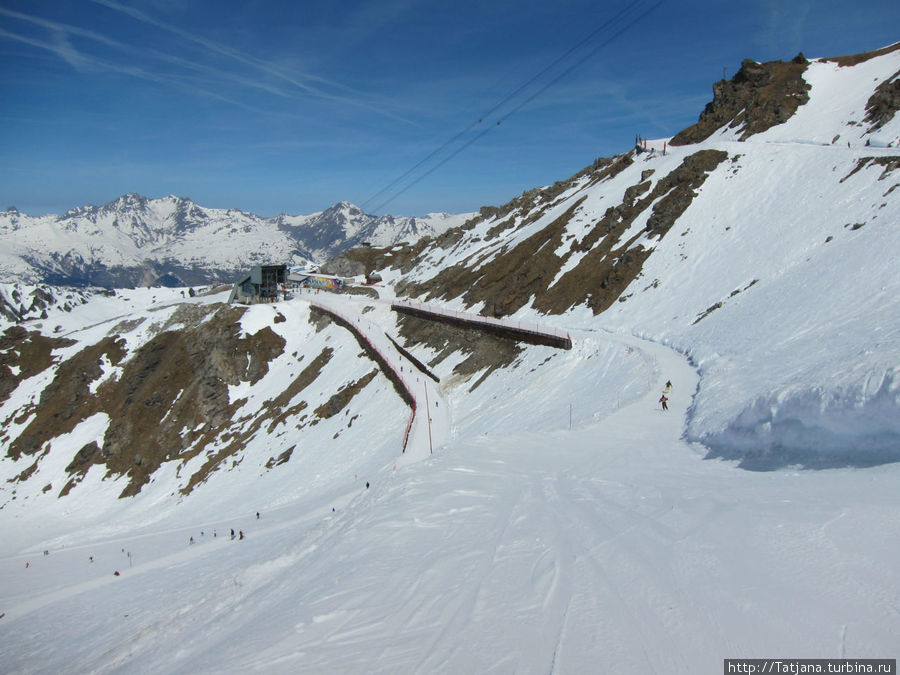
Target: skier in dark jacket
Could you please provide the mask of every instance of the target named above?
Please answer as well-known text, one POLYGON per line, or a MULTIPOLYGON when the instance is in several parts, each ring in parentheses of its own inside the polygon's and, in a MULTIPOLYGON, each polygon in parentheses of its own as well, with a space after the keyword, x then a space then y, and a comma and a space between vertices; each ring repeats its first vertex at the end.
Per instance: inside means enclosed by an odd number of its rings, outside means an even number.
POLYGON ((667 404, 668 398, 667 398, 664 393, 659 400, 661 404, 662 408, 664 411, 668 410, 667 404))

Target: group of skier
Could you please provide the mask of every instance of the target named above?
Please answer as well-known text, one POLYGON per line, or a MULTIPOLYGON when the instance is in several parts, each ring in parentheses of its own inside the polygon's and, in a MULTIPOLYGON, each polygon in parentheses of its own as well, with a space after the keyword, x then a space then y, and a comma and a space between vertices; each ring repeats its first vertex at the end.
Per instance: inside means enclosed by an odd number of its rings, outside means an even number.
MULTIPOLYGON (((232 527, 230 530, 230 539, 233 540, 237 537, 239 540, 243 540, 245 537, 243 530, 239 530, 236 536, 235 530, 232 527)), ((194 544, 195 540, 192 535, 189 540, 189 544, 194 544)), ((215 529, 213 532, 213 537, 217 539, 217 532, 215 529)), ((205 536, 205 532, 201 531, 201 536, 205 536)), ((259 514, 257 512, 257 518, 259 518, 259 514)))
MULTIPOLYGON (((230 530, 230 539, 233 540, 237 537, 239 540, 243 540, 245 537, 243 530, 238 530, 237 536, 235 531, 232 527, 230 530)), ((192 535, 189 540, 189 544, 194 544, 195 542, 194 538, 192 535)), ((257 511, 255 515, 257 520, 261 519, 260 518, 260 513, 257 511)), ((213 537, 217 539, 217 532, 214 528, 213 533, 213 537)), ((205 531, 201 530, 200 535, 205 537, 205 531)))

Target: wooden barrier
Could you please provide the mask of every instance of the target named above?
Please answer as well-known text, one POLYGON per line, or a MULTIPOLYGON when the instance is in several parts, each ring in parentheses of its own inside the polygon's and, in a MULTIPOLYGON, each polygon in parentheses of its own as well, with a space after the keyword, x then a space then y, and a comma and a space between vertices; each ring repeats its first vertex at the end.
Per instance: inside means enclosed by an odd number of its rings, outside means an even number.
POLYGON ((443 309, 427 305, 405 301, 396 301, 391 303, 391 310, 426 319, 479 330, 523 342, 554 347, 567 350, 572 348, 572 340, 567 332, 552 328, 547 328, 532 324, 443 309))
POLYGON ((312 300, 308 300, 312 309, 327 315, 340 325, 348 330, 356 337, 357 341, 371 359, 379 364, 380 368, 392 384, 399 395, 411 408, 411 413, 403 436, 402 449, 405 452, 416 411, 417 405, 415 397, 403 378, 394 368, 392 364, 352 321, 334 310, 312 300))

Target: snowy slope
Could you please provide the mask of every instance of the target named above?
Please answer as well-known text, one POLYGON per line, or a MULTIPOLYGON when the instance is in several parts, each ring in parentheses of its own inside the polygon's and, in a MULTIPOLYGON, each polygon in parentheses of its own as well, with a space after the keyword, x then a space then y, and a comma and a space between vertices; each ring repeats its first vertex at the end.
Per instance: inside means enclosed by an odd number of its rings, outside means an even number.
MULTIPOLYGON (((177 289, 141 289, 27 306, 33 288, 0 288, 18 318, 3 318, 0 351, 0 407, 0 658, 7 672, 676 673, 719 672, 725 657, 894 658, 900 643, 900 549, 897 367, 900 361, 896 220, 900 175, 896 119, 869 133, 860 125, 872 87, 897 79, 898 51, 845 67, 814 60, 805 71, 811 98, 788 122, 741 141, 736 127, 691 146, 628 154, 495 210, 381 272, 380 298, 310 293, 242 313, 235 336, 221 293, 187 298, 177 289), (170 358, 190 336, 210 337, 189 347, 212 354, 233 415, 216 428, 185 426, 179 437, 185 452, 162 463, 136 494, 121 498, 130 478, 94 462, 64 498, 57 494, 79 467, 72 458, 120 424, 100 407, 29 454, 10 455, 28 424, 53 402, 89 387, 96 400, 111 406, 109 391, 154 344, 170 358), (519 345, 511 364, 465 373, 460 367, 488 338, 478 333, 430 335, 391 312, 389 301, 408 292, 442 307, 480 309, 567 330, 573 349, 519 345), (400 450, 411 410, 347 329, 324 319, 312 304, 328 307, 377 348, 415 392, 416 414, 408 452, 400 450), (334 355, 300 388, 303 369, 327 352, 334 355), (71 391, 49 382, 74 363, 71 391), (226 451, 231 452, 187 492, 193 476, 226 451), (341 391, 354 391, 334 416, 326 412, 341 391), (667 413, 657 403, 666 380, 673 381, 667 413), (235 364, 243 341, 259 347, 235 364), (418 369, 409 354, 440 378, 437 384, 418 369)), ((136 371, 134 386, 159 375, 159 393, 179 372, 163 365, 136 371)), ((186 384, 171 403, 173 417, 191 392, 186 384)), ((153 391, 134 398, 153 415, 153 391)))
MULTIPOLYGON (((900 71, 900 51, 845 69, 832 62, 812 62, 805 76, 811 87, 810 102, 788 121, 737 146, 714 142, 734 159, 730 168, 711 177, 686 214, 682 241, 664 240, 645 268, 645 278, 665 281, 610 312, 609 320, 641 332, 651 332, 692 355, 704 376, 687 434, 727 454, 762 454, 761 466, 792 462, 864 464, 900 460, 900 281, 894 253, 898 242, 897 215, 900 211, 900 153, 894 148, 864 147, 865 104, 874 82, 895 79, 900 71), (697 323, 704 302, 724 304, 697 323), (703 245, 715 240, 721 244, 714 250, 703 245), (683 310, 693 306, 697 317, 683 310)), ((871 137, 900 147, 900 118, 896 117, 871 137)))
MULTIPOLYGON (((745 472, 726 461, 703 461, 702 450, 678 440, 697 376, 685 360, 664 347, 624 335, 575 333, 576 349, 529 348, 514 368, 498 373, 473 391, 457 386, 441 400, 453 410, 454 435, 423 461, 402 464, 397 446, 383 448, 374 465, 355 452, 337 456, 330 445, 327 464, 288 463, 278 484, 252 470, 222 474, 182 503, 140 497, 124 505, 109 503, 97 489, 82 495, 77 511, 52 498, 21 509, 7 503, 2 512, 10 553, 2 558, 2 656, 10 672, 151 670, 155 672, 606 672, 716 672, 725 657, 791 653, 829 657, 883 657, 892 653, 900 626, 894 603, 900 584, 894 558, 900 542, 896 513, 897 464, 874 471, 745 472), (666 378, 674 381, 669 413, 661 413, 655 400, 666 378), (230 528, 245 532, 245 540, 230 540, 230 528), (312 480, 326 466, 333 479, 312 480)), ((303 298, 277 306, 285 314, 305 311, 303 298)), ((371 313, 359 302, 361 326, 371 313)))

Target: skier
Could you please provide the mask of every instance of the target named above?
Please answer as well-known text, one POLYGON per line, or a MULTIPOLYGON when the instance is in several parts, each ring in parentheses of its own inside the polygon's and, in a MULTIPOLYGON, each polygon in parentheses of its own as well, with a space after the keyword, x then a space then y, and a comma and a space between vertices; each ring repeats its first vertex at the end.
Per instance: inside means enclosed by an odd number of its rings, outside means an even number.
POLYGON ((189 542, 190 545, 192 545, 194 544, 194 540, 193 536, 191 536, 189 542))
POLYGON ((243 540, 244 536, 244 534, 242 530, 240 530, 239 533, 239 540, 243 540))
POLYGON ((232 527, 231 532, 231 539, 232 541, 235 537, 235 533, 232 527))
POLYGON ((668 393, 671 391, 672 385, 671 381, 670 380, 666 383, 663 394, 664 393, 668 393))
POLYGON ((260 513, 258 512, 256 512, 256 518, 257 520, 260 519, 260 513))
POLYGON ((662 408, 662 410, 666 411, 668 410, 667 405, 668 398, 667 398, 664 393, 659 400, 661 404, 662 408))

